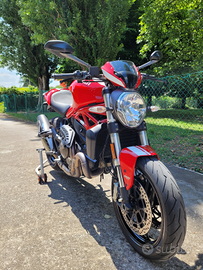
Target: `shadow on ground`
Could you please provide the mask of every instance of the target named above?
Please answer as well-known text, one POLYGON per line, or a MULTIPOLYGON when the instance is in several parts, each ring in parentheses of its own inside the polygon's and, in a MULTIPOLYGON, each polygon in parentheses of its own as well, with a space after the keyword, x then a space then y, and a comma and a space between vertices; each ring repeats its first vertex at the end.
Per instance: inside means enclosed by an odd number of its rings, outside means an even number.
MULTIPOLYGON (((199 258, 193 267, 175 257, 168 261, 156 263, 148 261, 135 252, 125 239, 120 229, 115 216, 114 213, 109 190, 103 190, 102 186, 99 184, 95 186, 81 178, 76 179, 74 178, 68 177, 62 173, 54 171, 50 171, 53 180, 47 183, 51 191, 49 197, 53 199, 55 204, 63 203, 62 207, 70 207, 75 216, 79 219, 83 227, 97 242, 100 246, 104 246, 110 255, 117 269, 145 269, 147 264, 147 269, 185 269, 198 270, 202 269, 203 263, 203 254, 198 255, 199 258), (106 216, 111 218, 105 218, 105 214, 106 216), (136 262, 136 268, 134 267, 136 262), (65 202, 66 206, 64 206, 65 202)), ((182 256, 187 256, 187 252, 181 249, 182 256)))

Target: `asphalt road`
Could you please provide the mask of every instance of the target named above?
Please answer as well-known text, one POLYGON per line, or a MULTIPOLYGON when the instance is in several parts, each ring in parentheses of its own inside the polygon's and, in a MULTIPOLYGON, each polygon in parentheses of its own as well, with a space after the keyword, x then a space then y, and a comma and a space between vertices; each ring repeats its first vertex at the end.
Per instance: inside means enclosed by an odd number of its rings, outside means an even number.
POLYGON ((85 178, 74 179, 67 176, 62 172, 53 171, 48 165, 45 170, 48 176, 48 183, 44 185, 38 185, 35 169, 39 164, 39 158, 35 148, 41 148, 41 142, 37 136, 37 129, 35 125, 15 120, 0 114, 0 269, 20 270, 25 269, 38 270, 51 269, 93 269, 97 270, 104 269, 180 269, 203 269, 203 175, 194 173, 171 166, 169 166, 179 185, 186 205, 188 225, 186 238, 180 253, 169 261, 161 263, 156 263, 148 261, 135 252, 122 235, 114 214, 110 194, 110 177, 106 176, 101 183, 99 177, 87 182, 85 178))

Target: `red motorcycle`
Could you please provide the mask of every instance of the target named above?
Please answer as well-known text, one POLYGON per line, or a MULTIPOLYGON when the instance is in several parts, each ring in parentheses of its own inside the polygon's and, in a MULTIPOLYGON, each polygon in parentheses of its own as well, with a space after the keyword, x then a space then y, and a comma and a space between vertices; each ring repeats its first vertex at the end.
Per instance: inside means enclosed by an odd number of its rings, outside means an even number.
MULTIPOLYGON (((45 43, 45 49, 59 57, 69 58, 88 68, 88 71, 76 71, 72 73, 52 75, 53 79, 60 79, 64 82, 74 80, 68 89, 56 89, 50 90, 44 96, 50 110, 58 112, 61 116, 48 120, 46 116, 42 114, 38 116, 39 137, 41 138, 49 163, 53 169, 63 171, 68 175, 74 177, 84 176, 89 179, 104 174, 112 174, 112 194, 114 210, 119 224, 125 236, 134 249, 145 257, 151 260, 163 261, 169 259, 177 253, 184 241, 186 230, 186 216, 184 203, 179 189, 175 180, 169 171, 163 164, 156 153, 148 143, 146 124, 144 120, 147 109, 154 110, 154 107, 146 108, 145 102, 139 92, 139 86, 142 80, 159 80, 146 74, 140 74, 139 70, 159 61, 162 53, 156 51, 150 56, 150 61, 143 65, 136 68, 133 62, 120 60, 105 63, 101 68, 103 74, 100 74, 98 67, 94 67, 72 55, 74 50, 70 45, 62 41, 53 40, 45 43)), ((46 174, 38 177, 40 182, 46 181, 46 174)))

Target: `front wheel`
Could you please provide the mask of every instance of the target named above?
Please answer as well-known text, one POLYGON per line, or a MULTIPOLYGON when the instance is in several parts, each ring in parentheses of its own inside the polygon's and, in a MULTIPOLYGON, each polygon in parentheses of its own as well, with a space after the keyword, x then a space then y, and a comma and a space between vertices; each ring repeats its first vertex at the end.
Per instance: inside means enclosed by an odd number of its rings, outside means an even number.
MULTIPOLYGON (((129 200, 132 206, 132 209, 126 209, 122 203, 118 203, 118 201, 113 201, 114 208, 118 222, 125 236, 134 249, 143 256, 150 260, 163 261, 168 260, 176 254, 180 248, 184 240, 186 231, 186 216, 184 203, 179 189, 175 180, 167 168, 163 164, 154 157, 142 157, 138 159, 135 170, 134 183, 132 187, 128 192, 129 194, 129 200)), ((113 186, 116 185, 117 180, 113 178, 112 182, 113 186)))

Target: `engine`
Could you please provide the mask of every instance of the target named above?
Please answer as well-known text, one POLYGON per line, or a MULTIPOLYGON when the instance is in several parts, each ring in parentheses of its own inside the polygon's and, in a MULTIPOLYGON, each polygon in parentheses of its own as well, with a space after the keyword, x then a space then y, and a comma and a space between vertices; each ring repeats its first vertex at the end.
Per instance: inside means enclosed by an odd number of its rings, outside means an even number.
POLYGON ((62 125, 60 128, 59 132, 60 142, 59 149, 61 154, 64 159, 68 159, 67 158, 72 156, 72 148, 73 142, 75 135, 75 131, 68 125, 62 125))
POLYGON ((58 157, 56 161, 57 161, 59 167, 68 175, 74 177, 79 177, 82 175, 90 179, 99 175, 103 172, 103 169, 99 168, 97 170, 91 171, 90 170, 88 161, 85 155, 81 150, 80 146, 75 140, 75 132, 70 126, 66 124, 67 121, 60 117, 52 118, 49 122, 45 115, 41 115, 36 119, 38 119, 39 131, 39 136, 42 137, 42 141, 47 152, 51 152, 54 151, 56 156, 58 157), (58 149, 55 149, 53 142, 54 142, 58 149), (52 138, 48 137, 52 134, 52 138))

